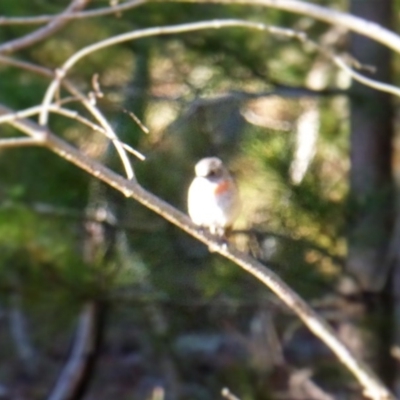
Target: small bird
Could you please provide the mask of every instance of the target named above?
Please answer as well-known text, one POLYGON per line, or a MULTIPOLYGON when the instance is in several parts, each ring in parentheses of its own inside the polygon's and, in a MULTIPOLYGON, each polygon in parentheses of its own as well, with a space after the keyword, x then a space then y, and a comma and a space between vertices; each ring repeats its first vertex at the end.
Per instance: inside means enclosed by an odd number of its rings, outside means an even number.
POLYGON ((226 232, 232 225, 238 216, 241 207, 241 203, 238 189, 234 180, 229 172, 220 159, 216 157, 202 158, 195 166, 195 176, 188 190, 188 212, 191 219, 197 225, 209 229, 210 233, 224 238, 226 232))

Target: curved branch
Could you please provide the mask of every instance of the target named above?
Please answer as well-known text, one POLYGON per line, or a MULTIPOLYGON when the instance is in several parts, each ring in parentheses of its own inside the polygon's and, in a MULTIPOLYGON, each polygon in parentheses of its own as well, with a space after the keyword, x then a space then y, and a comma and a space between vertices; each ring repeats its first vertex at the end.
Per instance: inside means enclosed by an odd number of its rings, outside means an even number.
MULTIPOLYGON (((62 84, 71 94, 77 98, 99 123, 103 127, 105 134, 113 143, 119 155, 126 174, 129 179, 135 179, 135 176, 123 143, 119 141, 118 137, 107 120, 99 110, 88 97, 87 97, 68 80, 62 80, 62 84)), ((24 69, 45 77, 54 78, 56 73, 46 68, 31 63, 18 60, 8 57, 0 55, 0 63, 2 63, 24 69)), ((144 158, 140 153, 136 152, 137 154, 133 153, 140 159, 144 158)))
POLYGON ((42 111, 39 117, 39 124, 46 125, 48 121, 48 108, 52 101, 63 79, 71 68, 79 61, 86 56, 94 52, 123 42, 137 40, 137 39, 161 35, 169 35, 179 33, 208 29, 219 29, 225 27, 244 27, 262 31, 268 31, 272 33, 279 34, 286 36, 293 37, 301 34, 293 30, 269 26, 265 24, 241 20, 217 20, 184 24, 162 27, 156 27, 138 30, 118 35, 101 41, 85 47, 79 51, 75 53, 58 69, 55 77, 49 86, 47 90, 42 103, 43 107, 42 111))
MULTIPOLYGON (((0 46, 0 53, 7 53, 14 52, 21 49, 28 47, 48 37, 52 34, 60 29, 68 22, 67 20, 57 16, 50 21, 48 25, 37 30, 22 37, 5 43, 0 46)), ((78 10, 80 10, 86 6, 90 0, 73 0, 69 6, 60 16, 69 14, 71 12, 78 10)))
POLYGON ((53 389, 48 397, 48 400, 67 400, 78 399, 82 393, 84 388, 88 384, 88 380, 94 366, 94 362, 98 354, 98 350, 102 333, 102 326, 103 312, 102 307, 99 303, 93 302, 89 302, 83 307, 80 315, 73 345, 70 356, 61 372, 53 389))
POLYGON ((378 24, 347 13, 342 12, 308 2, 297 0, 169 0, 174 2, 189 3, 201 3, 232 4, 256 5, 279 9, 298 14, 305 15, 330 24, 344 27, 349 30, 360 34, 370 38, 390 48, 400 54, 400 36, 378 24))
POLYGON ((0 149, 11 148, 19 148, 24 147, 39 146, 43 144, 42 141, 34 138, 16 137, 18 138, 10 138, 0 139, 0 149))
MULTIPOLYGON (((132 198, 208 246, 209 248, 235 263, 262 282, 282 300, 291 310, 295 312, 310 330, 325 343, 356 378, 364 390, 365 396, 378 400, 395 400, 393 396, 367 364, 360 360, 357 360, 347 347, 338 339, 333 329, 295 292, 275 273, 248 255, 223 245, 208 233, 198 229, 184 214, 146 190, 135 181, 125 179, 98 162, 87 157, 58 137, 39 125, 29 120, 10 121, 14 127, 29 135, 36 135, 38 131, 44 132, 45 141, 44 146, 68 161, 122 193, 128 198, 132 198)), ((0 106, 0 114, 12 112, 6 107, 0 106)))
POLYGON ((161 27, 156 27, 138 30, 118 35, 85 47, 71 56, 57 71, 56 75, 46 91, 45 95, 42 102, 43 106, 39 118, 40 125, 47 125, 49 109, 55 95, 68 71, 79 61, 86 56, 94 52, 113 45, 124 42, 152 36, 165 35, 208 29, 219 29, 229 27, 238 27, 251 29, 266 32, 273 34, 296 39, 303 43, 309 44, 326 56, 334 63, 352 76, 352 78, 366 85, 382 91, 391 93, 400 97, 400 89, 392 85, 385 84, 365 77, 357 73, 345 64, 341 58, 309 38, 305 33, 290 29, 266 25, 266 24, 236 19, 228 19, 226 20, 219 20, 207 21, 183 24, 161 27))
MULTIPOLYGON (((145 156, 137 150, 116 138, 112 137, 105 129, 80 115, 77 111, 62 107, 61 103, 66 104, 65 98, 58 104, 51 104, 49 110, 52 112, 77 121, 90 128, 94 131, 102 133, 105 136, 114 144, 118 143, 126 151, 135 156, 142 161, 145 161, 145 156)), ((11 121, 12 120, 16 120, 38 114, 40 113, 42 106, 38 105, 39 106, 34 106, 24 110, 19 111, 13 114, 5 114, 0 117, 0 125, 11 121)), ((9 139, 0 139, 0 147, 15 147, 28 146, 34 144, 38 144, 37 140, 32 141, 32 139, 20 138, 11 138, 9 139)))
POLYGON ((117 14, 122 12, 136 7, 147 2, 147 0, 131 0, 120 4, 113 5, 109 7, 105 7, 92 10, 77 12, 63 13, 56 15, 44 15, 33 17, 0 17, 0 26, 5 25, 17 25, 40 24, 46 23, 51 21, 55 19, 68 20, 83 19, 97 17, 112 14, 117 14))

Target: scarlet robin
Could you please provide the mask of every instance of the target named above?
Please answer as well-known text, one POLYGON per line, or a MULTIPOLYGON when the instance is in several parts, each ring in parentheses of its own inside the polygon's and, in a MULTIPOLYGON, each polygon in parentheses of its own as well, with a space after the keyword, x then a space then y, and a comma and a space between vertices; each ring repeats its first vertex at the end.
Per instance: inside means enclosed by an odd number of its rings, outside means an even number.
POLYGON ((221 237, 225 235, 226 230, 230 228, 238 216, 241 205, 239 192, 235 182, 228 170, 220 159, 216 157, 202 158, 195 166, 195 176, 189 188, 188 195, 188 213, 192 220, 195 224, 208 229, 213 234, 221 237))

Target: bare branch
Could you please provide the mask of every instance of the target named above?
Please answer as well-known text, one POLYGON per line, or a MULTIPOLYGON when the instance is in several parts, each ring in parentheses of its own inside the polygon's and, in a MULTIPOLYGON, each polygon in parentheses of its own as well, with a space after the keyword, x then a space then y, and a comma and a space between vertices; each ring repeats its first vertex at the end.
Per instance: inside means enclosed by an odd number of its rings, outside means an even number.
POLYGON ((302 370, 292 371, 289 381, 289 385, 291 389, 294 393, 293 398, 306 398, 314 400, 335 400, 335 397, 328 393, 327 393, 315 384, 311 378, 312 374, 312 371, 307 369, 300 369, 302 370))
MULTIPOLYGON (((44 67, 27 62, 19 60, 17 60, 13 58, 2 55, 0 55, 0 63, 7 65, 14 66, 18 68, 26 70, 42 76, 50 78, 54 78, 54 72, 51 70, 44 67)), ((65 85, 66 80, 64 80, 62 85, 65 85)))
POLYGON ((80 385, 84 384, 84 380, 96 351, 97 344, 99 339, 99 322, 98 324, 99 305, 92 302, 85 305, 82 310, 80 315, 73 346, 70 357, 61 373, 55 386, 47 400, 66 400, 74 398, 74 394, 79 390, 80 385))
POLYGON ((24 138, 26 137, 21 138, 17 137, 19 138, 14 138, 0 139, 0 149, 11 148, 22 147, 42 145, 43 143, 44 142, 35 138, 24 138))
MULTIPOLYGON (((125 151, 130 146, 123 144, 119 140, 113 129, 101 112, 89 99, 68 80, 62 80, 62 85, 74 96, 81 101, 81 102, 85 107, 94 117, 104 129, 106 135, 114 144, 119 155, 126 174, 129 179, 135 179, 134 173, 128 157, 125 151)), ((0 55, 0 62, 33 72, 45 77, 54 78, 55 76, 54 72, 43 67, 30 63, 17 60, 0 55)), ((145 157, 134 149, 130 148, 129 151, 143 161, 145 157)))
MULTIPOLYGON (((187 216, 146 190, 135 181, 125 179, 98 162, 87 157, 51 132, 47 130, 45 145, 53 152, 124 194, 127 198, 132 198, 208 246, 221 255, 230 260, 255 277, 263 283, 283 301, 305 324, 318 337, 335 353, 338 358, 355 376, 364 390, 364 395, 373 399, 394 399, 394 397, 365 362, 356 359, 346 346, 338 339, 334 331, 306 302, 272 271, 248 255, 220 243, 208 233, 201 230, 191 222, 187 216)), ((44 129, 30 120, 18 120, 9 123, 30 136, 44 129)), ((0 106, 0 113, 11 113, 7 107, 0 106)))
MULTIPOLYGON (((78 121, 94 130, 103 134, 115 144, 117 142, 125 150, 138 158, 142 161, 145 160, 145 156, 135 149, 119 140, 109 136, 109 135, 105 129, 82 116, 76 111, 62 107, 58 104, 54 104, 50 106, 50 111, 67 117, 78 121)), ((38 105, 21 111, 0 116, 0 124, 27 117, 38 114, 40 113, 42 106, 38 105)), ((37 140, 22 138, 14 138, 10 139, 0 140, 0 147, 16 147, 41 144, 42 142, 37 140)), ((64 98, 60 103, 66 103, 68 99, 64 98)))
POLYGON ((267 32, 273 34, 296 39, 303 43, 311 46, 333 61, 338 67, 343 69, 352 76, 355 80, 359 81, 365 85, 400 96, 400 90, 394 86, 382 83, 376 81, 365 77, 359 74, 346 65, 340 57, 334 54, 323 46, 308 38, 306 34, 295 30, 276 27, 254 22, 234 19, 218 20, 191 23, 161 27, 157 27, 138 30, 115 36, 88 46, 75 53, 58 69, 55 77, 49 86, 43 99, 43 107, 39 119, 40 125, 46 125, 48 120, 49 107, 58 90, 61 83, 69 70, 80 60, 91 53, 110 46, 127 41, 136 40, 141 38, 159 35, 166 35, 208 29, 219 29, 229 27, 238 27, 267 32))
POLYGON ((146 3, 148 0, 132 0, 119 4, 113 5, 109 7, 100 8, 92 10, 77 12, 63 13, 56 15, 44 15, 33 17, 0 17, 0 26, 5 25, 20 25, 37 24, 41 24, 52 21, 57 18, 58 19, 67 21, 77 19, 84 19, 112 14, 118 14, 122 12, 136 7, 146 3))
MULTIPOLYGON (((77 89, 72 84, 68 83, 66 86, 69 91, 78 98, 87 109, 97 120, 104 129, 106 137, 110 139, 113 143, 118 153, 125 171, 125 173, 128 179, 135 179, 135 175, 128 157, 126 153, 125 149, 118 137, 109 123, 98 108, 84 95, 77 89)), ((134 154, 138 156, 138 158, 143 160, 145 157, 138 152, 134 150, 134 154)), ((42 106, 41 113, 43 110, 42 106)))
MULTIPOLYGON (((29 117, 33 115, 39 114, 41 109, 41 105, 37 105, 39 106, 34 106, 27 109, 18 111, 14 113, 7 114, 0 116, 0 124, 6 123, 10 121, 19 119, 29 117)), ((60 105, 51 105, 50 110, 54 112, 58 112, 61 108, 62 111, 63 109, 60 105)), ((64 100, 68 100, 70 101, 72 99, 62 99, 64 100)), ((65 103, 69 101, 63 101, 61 103, 65 103)), ((98 129, 102 130, 102 128, 98 127, 98 129)), ((64 112, 67 113, 67 111, 64 112)), ((70 112, 73 113, 73 111, 70 112)), ((91 124, 94 125, 96 124, 91 124)))
POLYGON ((43 100, 43 109, 39 118, 39 123, 46 126, 48 119, 48 108, 52 101, 59 87, 61 82, 71 68, 80 60, 86 56, 94 52, 116 44, 147 37, 162 35, 167 35, 186 32, 208 29, 220 29, 226 27, 243 27, 282 35, 288 37, 295 37, 301 34, 293 30, 270 26, 260 23, 231 19, 233 20, 218 20, 192 23, 162 27, 157 27, 138 30, 126 33, 109 38, 85 47, 71 56, 57 71, 56 75, 47 90, 43 100))
POLYGON ((100 84, 99 81, 99 74, 97 73, 93 75, 92 80, 92 85, 94 92, 95 96, 99 98, 103 98, 104 96, 104 94, 101 90, 100 84))
POLYGON ((150 131, 142 122, 134 113, 128 110, 124 109, 123 111, 129 115, 136 123, 145 134, 149 134, 150 132, 150 131))
POLYGON ((228 400, 240 400, 240 398, 239 398, 232 393, 227 387, 224 387, 221 391, 221 396, 228 400))
MULTIPOLYGON (((9 53, 17 51, 30 46, 48 37, 55 32, 61 29, 68 21, 64 19, 55 17, 51 21, 48 25, 37 30, 22 37, 5 43, 0 46, 0 53, 9 53)), ((73 0, 67 9, 60 15, 67 14, 74 11, 80 10, 88 4, 90 0, 73 0)))
POLYGON ((362 18, 346 13, 335 10, 308 2, 296 0, 205 0, 170 0, 171 2, 192 3, 238 4, 251 5, 256 5, 279 9, 298 14, 305 15, 330 24, 343 27, 351 31, 356 32, 372 39, 390 48, 400 54, 400 36, 376 23, 368 21, 362 18))

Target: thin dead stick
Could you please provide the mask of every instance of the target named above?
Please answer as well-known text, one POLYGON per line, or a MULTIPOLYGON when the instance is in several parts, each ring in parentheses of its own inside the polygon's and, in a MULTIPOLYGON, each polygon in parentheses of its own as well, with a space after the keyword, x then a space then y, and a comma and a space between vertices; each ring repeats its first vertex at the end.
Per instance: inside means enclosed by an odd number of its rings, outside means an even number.
POLYGON ((94 52, 123 42, 136 40, 142 38, 160 35, 167 35, 207 29, 219 29, 229 27, 244 27, 262 31, 267 31, 271 33, 278 34, 288 37, 294 37, 299 34, 291 29, 287 29, 270 26, 264 24, 232 19, 233 20, 218 20, 192 23, 162 27, 157 27, 138 30, 126 33, 109 38, 85 47, 71 56, 57 71, 56 75, 47 90, 42 103, 43 109, 39 118, 39 123, 46 126, 48 118, 48 108, 52 101, 59 87, 61 82, 71 68, 80 60, 86 56, 94 52))
POLYGON ((63 400, 75 398, 75 393, 81 384, 85 374, 90 366, 91 360, 95 355, 99 333, 98 321, 99 305, 93 302, 89 302, 83 306, 80 314, 70 357, 69 358, 57 380, 55 386, 49 395, 47 400, 63 400))
MULTIPOLYGON (((356 359, 347 347, 338 339, 333 329, 306 302, 272 271, 247 254, 220 244, 213 236, 199 229, 191 222, 187 216, 146 190, 135 181, 125 179, 98 162, 87 157, 66 142, 39 125, 29 120, 17 120, 9 123, 29 136, 42 132, 44 140, 44 146, 68 161, 122 193, 128 198, 132 198, 208 246, 221 255, 230 260, 255 277, 263 283, 281 299, 308 327, 311 331, 325 343, 356 378, 361 385, 365 396, 375 400, 394 400, 395 398, 365 362, 356 359)), ((11 113, 10 109, 0 105, 0 113, 11 113)))
POLYGON ((67 20, 84 19, 103 16, 113 14, 118 14, 122 12, 139 6, 148 2, 147 0, 132 0, 124 2, 124 3, 96 9, 78 12, 71 12, 67 14, 48 15, 44 15, 33 17, 0 17, 0 26, 5 25, 26 25, 41 24, 49 22, 57 18, 63 20, 67 20))
MULTIPOLYGON (((78 121, 94 130, 103 134, 104 135, 115 144, 117 142, 125 150, 129 153, 133 155, 143 162, 147 158, 143 154, 129 145, 117 139, 110 137, 105 129, 100 126, 93 123, 93 122, 82 116, 76 111, 70 110, 62 107, 52 106, 51 111, 78 121)), ((1 116, 0 121, 1 123, 1 116)))
POLYGON ((17 137, 19 138, 14 138, 0 139, 0 149, 11 148, 17 148, 22 147, 35 146, 42 145, 43 141, 33 138, 27 137, 29 138, 21 137, 23 138, 17 137))
MULTIPOLYGON (((355 80, 367 86, 380 91, 389 93, 394 95, 400 98, 400 88, 396 87, 396 86, 384 83, 368 78, 357 72, 353 70, 350 66, 346 64, 342 57, 338 56, 328 49, 307 38, 300 38, 304 43, 312 46, 323 54, 329 59, 338 67, 344 71, 348 74, 355 80)), ((359 65, 358 60, 356 67, 359 68, 360 64, 359 65)), ((354 64, 354 60, 350 61, 354 64)))
MULTIPOLYGON (((55 17, 45 26, 37 30, 22 37, 5 43, 0 46, 0 53, 8 53, 17 51, 30 46, 48 37, 55 32, 62 28, 68 21, 64 19, 55 17)), ((73 0, 67 9, 60 15, 67 14, 74 11, 80 10, 88 4, 90 0, 73 0)))
MULTIPOLYGON (((14 120, 28 117, 39 114, 41 109, 41 105, 37 105, 26 109, 24 110, 17 111, 17 112, 0 116, 0 124, 6 123, 12 120, 14 120)), ((70 99, 64 99, 60 102, 57 105, 53 104, 49 107, 52 112, 56 112, 60 110, 67 110, 69 109, 65 109, 60 105, 77 99, 73 99, 69 98, 70 99)), ((91 124, 96 126, 97 128, 102 130, 102 128, 92 123, 91 124)))
MULTIPOLYGON (((97 120, 104 129, 108 138, 112 141, 124 167, 125 173, 128 179, 136 179, 134 173, 134 172, 124 147, 121 143, 122 143, 107 120, 97 107, 85 96, 69 82, 66 86, 69 91, 74 95, 77 96, 82 103, 88 110, 97 120)), ((144 156, 137 152, 139 159, 144 159, 144 156)))
MULTIPOLYGON (((7 56, 1 55, 0 56, 0 63, 3 64, 16 67, 22 69, 29 71, 47 78, 54 78, 54 72, 51 70, 44 67, 27 62, 15 59, 7 56)), ((64 80, 62 85, 65 85, 66 80, 64 80)))
POLYGON ((343 59, 337 56, 333 56, 332 59, 335 64, 349 74, 352 78, 361 83, 372 88, 380 91, 389 93, 394 95, 400 97, 400 88, 396 87, 392 85, 379 82, 375 81, 364 76, 351 69, 344 61, 343 59))
MULTIPOLYGON (((143 161, 147 158, 137 150, 117 139, 110 137, 105 129, 82 116, 76 111, 65 108, 58 105, 52 104, 50 107, 50 111, 64 116, 78 121, 96 131, 101 133, 114 143, 116 142, 127 151, 142 161, 143 161)), ((11 121, 39 114, 42 106, 38 105, 12 114, 7 114, 0 116, 0 124, 7 123, 11 121)), ((14 146, 12 144, 17 138, 9 139, 0 140, 0 147, 16 147, 18 144, 14 146)), ((26 146, 38 143, 29 143, 28 139, 23 138, 27 144, 23 144, 23 140, 20 140, 21 146, 26 145, 26 146)), ((61 103, 65 104, 69 99, 64 98, 61 103)))
MULTIPOLYGON (((107 120, 96 106, 80 91, 67 79, 62 80, 62 85, 74 96, 79 99, 84 106, 88 110, 104 129, 107 134, 107 137, 112 140, 120 158, 128 179, 135 179, 135 176, 127 155, 124 148, 118 138, 116 134, 107 120)), ((55 75, 53 71, 37 65, 30 63, 13 59, 12 58, 0 55, 0 62, 33 72, 45 77, 54 78, 55 75)), ((143 159, 145 157, 139 153, 138 154, 139 159, 143 159)))
POLYGON ((127 41, 136 40, 141 38, 159 35, 166 35, 208 29, 218 29, 230 27, 236 27, 252 29, 299 40, 300 42, 309 44, 326 56, 334 63, 352 76, 356 80, 366 85, 382 91, 391 93, 400 97, 400 89, 392 85, 385 84, 365 77, 354 71, 350 67, 346 65, 342 59, 314 41, 308 38, 306 34, 295 30, 276 27, 254 22, 234 19, 220 20, 208 21, 161 27, 149 28, 130 32, 106 39, 88 46, 75 53, 58 69, 55 77, 50 84, 46 92, 42 102, 43 107, 39 117, 39 124, 46 125, 48 120, 49 106, 52 102, 58 90, 61 83, 69 70, 79 61, 86 56, 94 52, 113 45, 127 41))
POLYGON ((226 387, 224 387, 221 391, 221 395, 228 400, 242 400, 236 396, 226 387))
POLYGON ((94 91, 94 95, 98 98, 102 98, 104 97, 104 93, 101 90, 99 79, 99 74, 97 73, 93 75, 92 80, 92 86, 94 91))
POLYGON ((135 122, 145 134, 149 134, 150 132, 150 131, 142 122, 134 113, 128 110, 124 109, 123 111, 129 115, 135 122))

